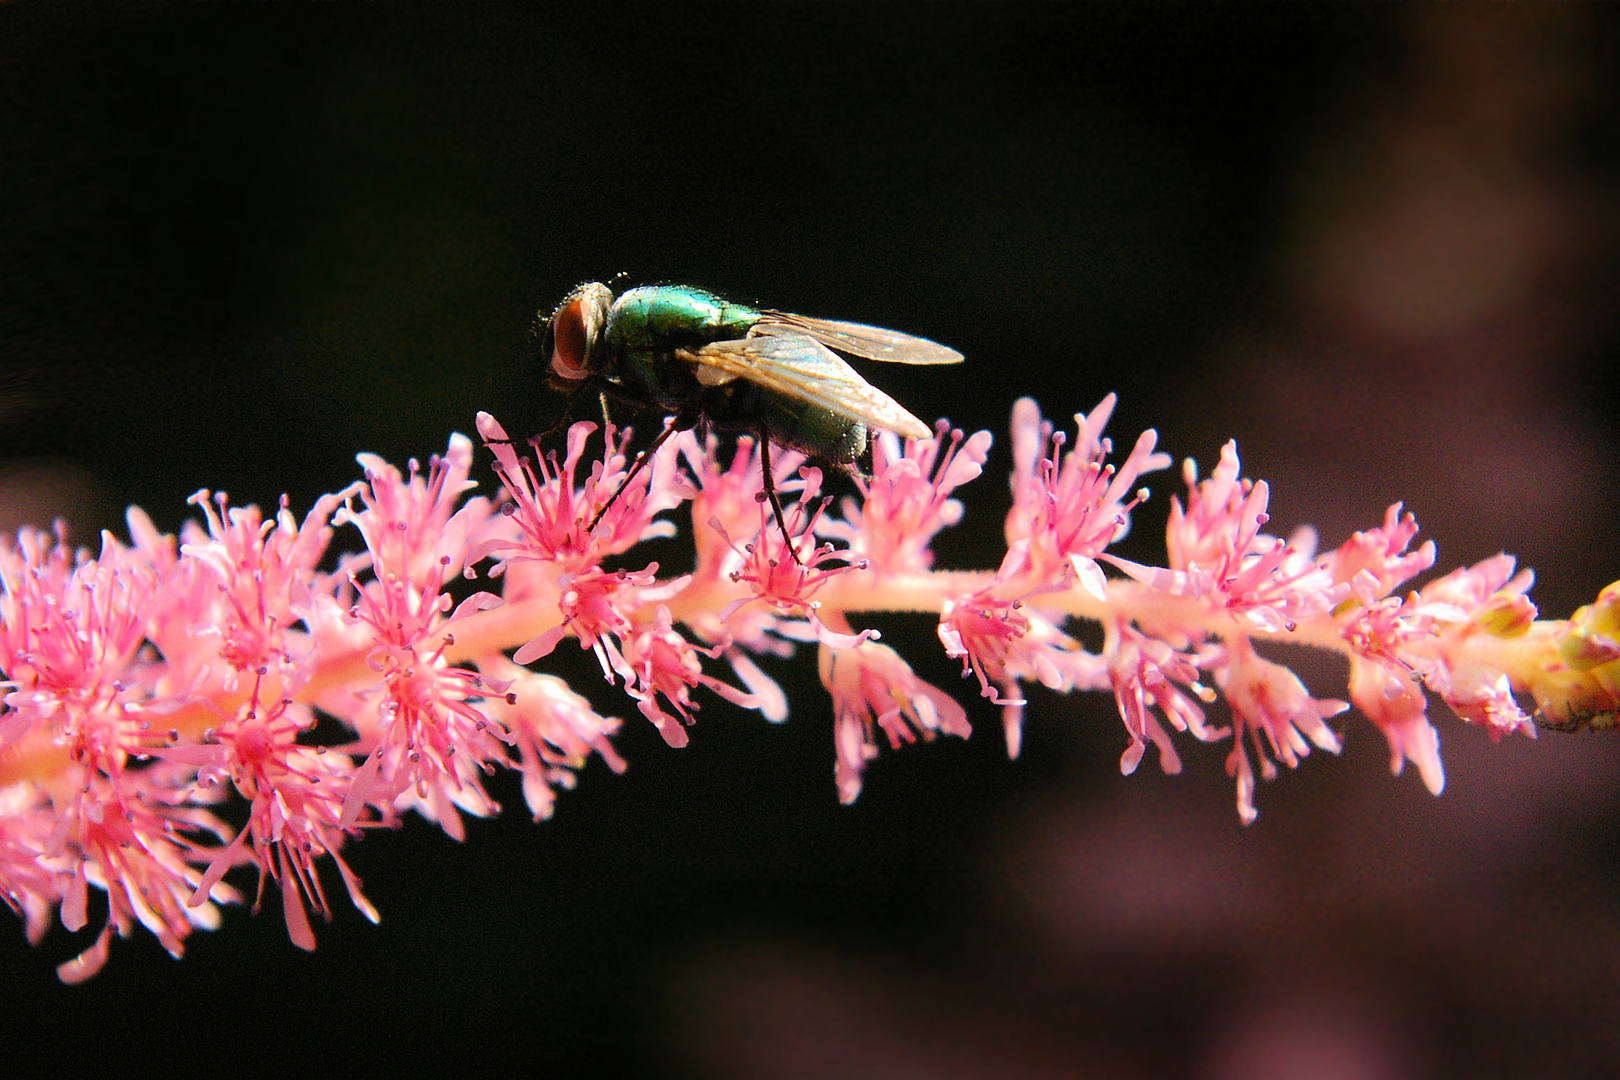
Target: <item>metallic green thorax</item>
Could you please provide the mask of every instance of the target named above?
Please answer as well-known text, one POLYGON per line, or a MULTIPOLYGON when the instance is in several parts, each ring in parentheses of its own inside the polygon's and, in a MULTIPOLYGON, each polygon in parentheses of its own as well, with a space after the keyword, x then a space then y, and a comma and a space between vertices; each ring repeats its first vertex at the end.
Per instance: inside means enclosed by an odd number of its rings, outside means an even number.
POLYGON ((602 335, 607 355, 603 369, 628 389, 660 399, 686 397, 696 385, 689 365, 675 362, 674 351, 681 348, 694 349, 713 341, 741 338, 761 319, 761 313, 751 307, 735 304, 700 289, 684 286, 650 286, 628 290, 613 303, 602 335))
POLYGON ((867 439, 865 424, 739 378, 714 386, 701 381, 694 365, 676 355, 677 350, 693 350, 713 341, 743 338, 762 317, 761 311, 689 286, 650 286, 630 289, 613 302, 602 333, 601 355, 592 362, 603 377, 625 389, 635 399, 645 398, 674 414, 700 406, 703 423, 722 431, 765 431, 776 444, 791 447, 833 464, 853 463, 865 450, 867 439))

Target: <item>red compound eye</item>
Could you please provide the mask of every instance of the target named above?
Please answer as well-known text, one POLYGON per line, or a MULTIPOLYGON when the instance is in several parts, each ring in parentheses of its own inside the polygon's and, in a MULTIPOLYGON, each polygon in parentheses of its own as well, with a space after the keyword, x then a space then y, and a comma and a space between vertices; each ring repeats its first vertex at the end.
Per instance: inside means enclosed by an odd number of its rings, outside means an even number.
POLYGON ((560 309, 554 317, 551 329, 554 341, 551 367, 556 376, 566 381, 581 381, 589 374, 585 366, 587 339, 582 299, 576 299, 560 309))

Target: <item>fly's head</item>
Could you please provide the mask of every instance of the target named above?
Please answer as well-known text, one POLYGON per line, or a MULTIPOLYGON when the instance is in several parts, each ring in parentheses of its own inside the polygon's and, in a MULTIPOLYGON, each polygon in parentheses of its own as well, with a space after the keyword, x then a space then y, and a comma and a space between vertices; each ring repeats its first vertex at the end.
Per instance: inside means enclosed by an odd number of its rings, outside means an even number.
POLYGON ((613 298, 611 290, 602 283, 592 282, 580 286, 564 298, 548 321, 541 340, 541 353, 547 358, 553 387, 563 391, 572 390, 596 372, 593 361, 597 356, 613 298))

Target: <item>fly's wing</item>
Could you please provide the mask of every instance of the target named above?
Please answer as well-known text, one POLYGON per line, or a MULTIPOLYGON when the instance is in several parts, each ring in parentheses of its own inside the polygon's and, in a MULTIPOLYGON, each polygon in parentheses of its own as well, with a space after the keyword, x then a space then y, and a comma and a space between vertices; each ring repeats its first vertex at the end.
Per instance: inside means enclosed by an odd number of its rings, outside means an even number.
POLYGON ((812 337, 777 325, 757 324, 746 338, 712 342, 696 350, 680 350, 677 355, 709 370, 698 378, 712 386, 737 377, 788 397, 904 437, 927 438, 934 432, 890 397, 869 384, 842 359, 812 337))
POLYGON ((867 359, 918 365, 953 364, 964 360, 961 353, 932 341, 886 329, 857 323, 820 319, 766 309, 759 327, 779 326, 798 331, 814 339, 834 351, 867 359))

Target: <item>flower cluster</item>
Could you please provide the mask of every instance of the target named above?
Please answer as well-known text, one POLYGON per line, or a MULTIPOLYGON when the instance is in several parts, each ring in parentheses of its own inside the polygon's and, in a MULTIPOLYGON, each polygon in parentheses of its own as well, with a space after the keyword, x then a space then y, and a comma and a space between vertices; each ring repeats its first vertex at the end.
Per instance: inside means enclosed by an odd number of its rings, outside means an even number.
POLYGON ((1019 754, 1026 688, 1111 690, 1127 734, 1120 768, 1130 774, 1152 745, 1165 772, 1179 771, 1177 737, 1232 742, 1227 760, 1243 821, 1254 820, 1256 782, 1342 741, 1334 721, 1353 706, 1387 739, 1395 773, 1410 759, 1433 793, 1444 786, 1438 735, 1427 715, 1427 691, 1491 737, 1613 724, 1620 713, 1620 582, 1568 621, 1541 621, 1526 595, 1532 576, 1503 554, 1399 593, 1436 558, 1402 507, 1324 556, 1307 529, 1285 540, 1267 534, 1269 487, 1243 477, 1234 443, 1205 480, 1186 462, 1186 495, 1172 500, 1162 567, 1109 555, 1147 493, 1139 479, 1170 464, 1149 430, 1118 465, 1109 464, 1111 396, 1077 422, 1072 444, 1026 399, 1015 406, 1005 552, 996 571, 936 570, 932 538, 965 517, 957 491, 984 471, 993 438, 938 426, 930 439, 874 438, 872 469, 836 507, 800 454, 779 450, 767 489, 763 446, 667 431, 643 459, 631 457, 629 433, 607 429, 593 457, 594 424, 575 424, 559 454, 524 451, 485 413, 476 428, 494 457, 497 497, 469 496, 473 443, 459 435, 423 469, 360 456, 364 479, 319 501, 300 522, 284 503, 269 517, 204 490, 192 499, 202 517, 168 537, 132 508, 128 543, 103 534, 98 553, 72 549, 62 534, 25 529, 0 548, 0 891, 37 942, 54 914, 71 931, 91 924, 90 887, 105 894, 106 919, 90 947, 58 969, 69 983, 95 974, 112 940, 144 925, 177 957, 191 928, 217 926, 220 904, 242 899, 232 872, 256 875, 255 906, 273 882, 292 942, 315 948, 310 912, 329 918, 327 860, 360 911, 378 917, 342 852, 348 840, 414 811, 461 840, 466 816, 498 812, 484 781, 498 769, 517 770, 529 813, 542 820, 593 753, 615 772, 627 767, 612 742, 623 723, 536 666, 571 637, 673 747, 683 746, 709 696, 785 720, 789 701, 763 667, 813 644, 832 709, 838 797, 853 802, 880 747, 971 733, 967 710, 856 621, 864 612, 915 612, 935 618, 941 647, 1000 709, 1009 755, 1019 754), (1270 641, 1316 646, 1349 658, 1348 701, 1317 696, 1265 651, 1270 641), (643 541, 675 535, 682 506, 695 558, 675 576, 635 555, 643 541), (1088 651, 1070 631, 1076 617, 1100 625, 1101 651, 1088 651), (352 527, 363 550, 330 557, 333 537, 352 527))

